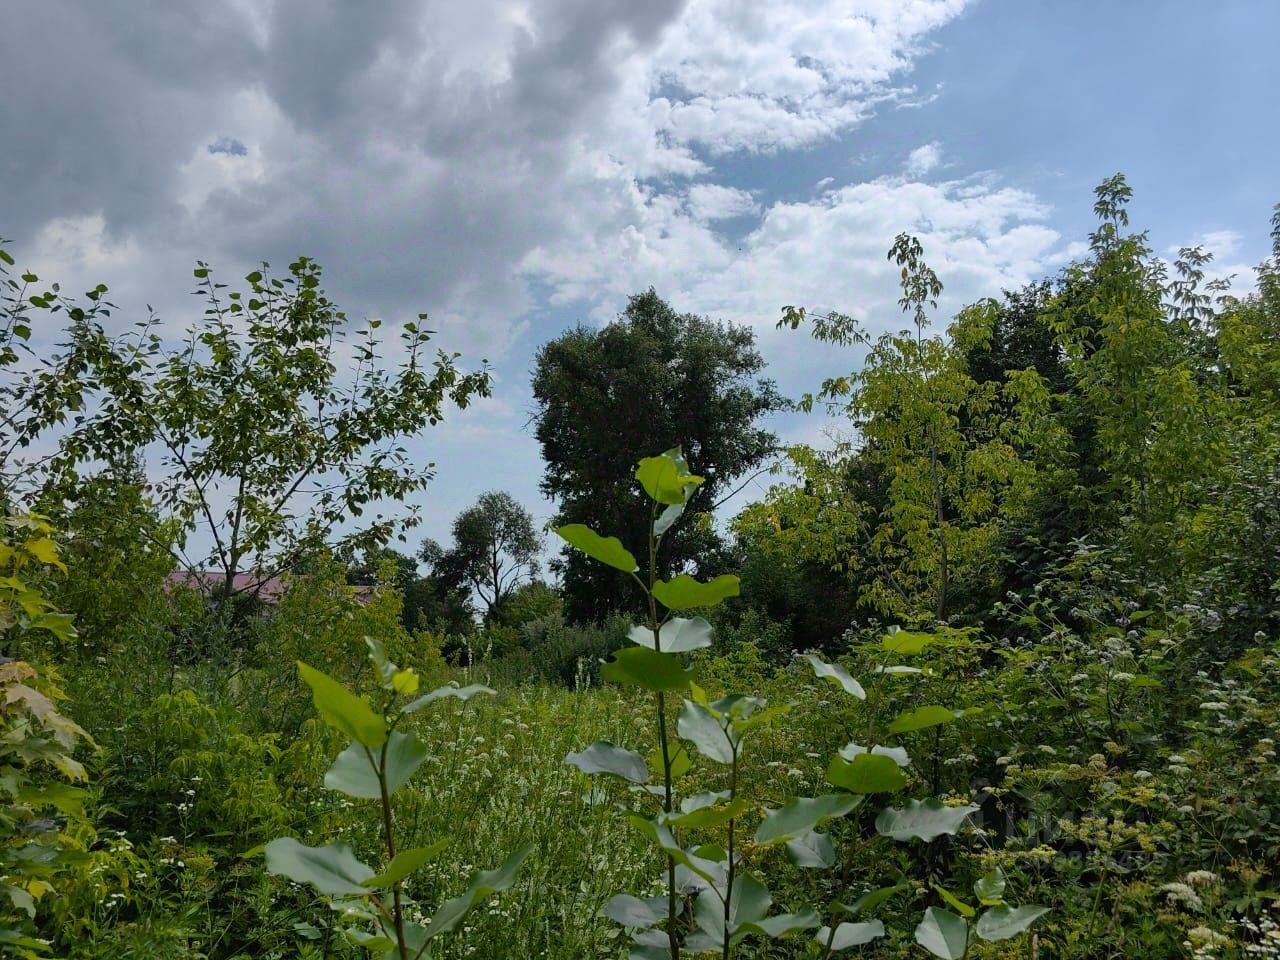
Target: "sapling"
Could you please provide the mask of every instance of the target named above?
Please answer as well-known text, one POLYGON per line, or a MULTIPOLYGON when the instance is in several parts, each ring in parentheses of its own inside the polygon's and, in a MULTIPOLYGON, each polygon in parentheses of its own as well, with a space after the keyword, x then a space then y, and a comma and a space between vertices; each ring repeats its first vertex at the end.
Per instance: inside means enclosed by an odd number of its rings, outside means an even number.
POLYGON ((377 682, 376 707, 329 676, 299 661, 299 675, 311 689, 315 706, 323 722, 352 739, 326 772, 323 785, 354 799, 377 801, 385 860, 378 872, 358 859, 350 844, 336 842, 310 848, 293 838, 277 838, 265 846, 267 871, 313 886, 343 917, 368 924, 343 930, 347 938, 385 960, 417 960, 427 956, 439 937, 456 929, 468 912, 493 893, 509 888, 531 847, 518 848, 498 869, 476 873, 464 893, 441 903, 426 925, 408 919, 404 881, 448 847, 448 837, 424 847, 401 850, 396 842, 393 794, 407 783, 430 754, 415 732, 402 729, 408 717, 432 703, 449 697, 462 700, 494 692, 483 685, 447 686, 417 696, 420 680, 414 669, 400 669, 388 660, 380 640, 366 638, 377 682))

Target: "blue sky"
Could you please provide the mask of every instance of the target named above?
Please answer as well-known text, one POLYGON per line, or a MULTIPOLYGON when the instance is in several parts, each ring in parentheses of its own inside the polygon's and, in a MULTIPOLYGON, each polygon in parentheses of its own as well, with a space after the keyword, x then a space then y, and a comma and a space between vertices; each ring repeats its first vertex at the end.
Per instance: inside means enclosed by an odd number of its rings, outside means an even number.
MULTIPOLYGON (((541 465, 528 425, 530 360, 538 345, 576 322, 606 323, 632 293, 651 285, 678 308, 754 326, 772 374, 792 396, 855 362, 773 329, 782 304, 853 311, 873 332, 898 326, 894 281, 883 254, 897 231, 917 232, 948 290, 940 322, 962 303, 1055 271, 1076 254, 1091 225, 1092 186, 1119 169, 1136 190, 1132 214, 1160 252, 1203 241, 1242 282, 1266 250, 1268 211, 1280 197, 1277 173, 1280 3, 1255 2, 1042 2, 1030 0, 793 0, 754 5, 732 0, 475 0, 390 0, 375 7, 299 0, 234 0, 221 4, 148 0, 119 7, 68 0, 12 5, 0 41, 1 231, 19 262, 73 290, 107 282, 126 325, 152 303, 178 330, 192 310, 190 268, 198 257, 233 279, 264 258, 282 264, 303 252, 325 264, 330 295, 356 316, 382 316, 390 327, 429 310, 443 347, 495 363, 496 395, 413 443, 414 455, 439 466, 419 532, 437 537, 482 488, 508 488, 544 519, 552 511, 535 490, 541 465)), ((821 440, 823 423, 787 416, 776 424, 787 440, 821 440)))

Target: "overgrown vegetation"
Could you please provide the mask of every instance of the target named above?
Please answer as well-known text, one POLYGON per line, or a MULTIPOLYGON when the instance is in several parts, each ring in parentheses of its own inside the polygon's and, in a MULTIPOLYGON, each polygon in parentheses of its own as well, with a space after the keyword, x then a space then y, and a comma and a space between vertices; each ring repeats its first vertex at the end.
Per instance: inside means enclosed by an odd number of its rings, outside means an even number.
POLYGON ((1089 253, 1055 277, 963 308, 943 333, 931 330, 943 282, 911 236, 893 244, 908 330, 872 338, 851 316, 786 307, 781 323, 850 353, 849 368, 798 403, 844 422, 849 440, 830 449, 790 448, 768 494, 719 528, 711 511, 734 479, 764 465, 775 444, 758 419, 780 404, 748 332, 675 313, 652 292, 636 297, 617 326, 571 332, 543 349, 535 377, 549 494, 558 499, 561 583, 537 580, 539 535, 520 504, 488 492, 453 525, 454 543, 410 554, 388 548, 397 500, 423 487, 432 468, 409 462, 399 444, 488 388, 451 353, 425 359, 426 329, 407 329, 401 367, 383 367, 373 342, 355 348, 357 371, 334 348, 347 322, 319 289, 319 268, 300 259, 279 282, 256 270, 237 298, 196 270, 210 311, 178 342, 155 321, 116 340, 104 286, 78 302, 16 267, 0 245, 0 475, 4 480, 0 589, 0 955, 41 958, 431 957, 435 958, 1230 957, 1280 955, 1280 209, 1273 220, 1274 249, 1248 292, 1231 293, 1194 248, 1165 265, 1127 221, 1128 186, 1117 176, 1098 187, 1089 253), (67 323, 64 346, 50 344, 49 318, 67 323))

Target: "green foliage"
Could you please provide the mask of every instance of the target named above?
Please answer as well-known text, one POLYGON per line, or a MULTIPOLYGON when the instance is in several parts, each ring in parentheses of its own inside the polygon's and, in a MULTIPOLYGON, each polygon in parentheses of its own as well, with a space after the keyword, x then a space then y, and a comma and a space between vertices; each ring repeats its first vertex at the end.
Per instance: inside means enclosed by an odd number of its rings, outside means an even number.
MULTIPOLYGON (((206 304, 204 315, 175 349, 153 316, 132 335, 113 340, 93 314, 71 313, 69 364, 82 371, 73 407, 88 410, 64 436, 52 476, 60 491, 74 490, 76 465, 89 461, 120 463, 151 447, 161 448, 163 474, 151 484, 157 505, 186 532, 197 528, 213 547, 195 567, 215 567, 220 603, 240 593, 256 594, 264 578, 293 567, 335 535, 338 527, 385 499, 399 500, 427 485, 432 473, 410 464, 398 441, 440 421, 446 402, 465 406, 473 396, 488 392, 488 372, 465 373, 456 366, 456 354, 427 355, 430 332, 415 322, 403 325, 395 368, 382 364, 375 320, 367 323, 352 347, 359 361, 349 382, 335 363, 348 332, 347 316, 323 295, 320 267, 305 256, 291 264, 285 278, 270 277, 266 264, 246 277, 247 290, 226 292, 202 262, 194 272, 206 304), (234 579, 243 570, 254 573, 243 586, 234 579)), ((379 514, 367 527, 343 529, 341 544, 384 543, 395 523, 379 514)))
POLYGON ((466 583, 485 604, 487 619, 491 619, 519 586, 537 576, 539 569, 536 557, 542 544, 529 513, 508 493, 491 491, 481 495, 475 504, 458 515, 452 526, 453 543, 446 551, 428 540, 420 554, 433 568, 434 572, 449 584, 466 583))
MULTIPOLYGON (((598 531, 609 530, 629 544, 644 544, 649 533, 646 484, 657 494, 651 499, 667 507, 654 526, 662 535, 658 579, 686 571, 703 577, 715 567, 722 547, 713 528, 702 520, 736 479, 762 466, 775 448, 775 437, 757 425, 758 418, 783 406, 771 382, 759 377, 763 364, 750 329, 678 313, 651 291, 632 297, 619 319, 601 329, 579 326, 540 348, 533 377, 536 431, 546 465, 541 490, 557 503, 557 526, 581 524, 598 531), (684 484, 661 457, 650 458, 638 485, 634 481, 634 449, 665 450, 681 444, 691 473, 703 479, 692 493, 675 489, 684 484)), ((598 568, 570 549, 557 562, 570 621, 595 621, 628 607, 629 585, 612 571, 598 568)))
POLYGON ((402 889, 405 881, 446 848, 447 839, 422 848, 397 849, 392 798, 430 757, 430 752, 413 731, 406 733, 397 729, 407 718, 435 700, 450 698, 465 700, 477 694, 494 692, 483 686, 444 687, 416 697, 420 681, 413 668, 401 669, 388 659, 381 641, 369 638, 369 657, 378 686, 378 710, 373 709, 367 697, 357 696, 333 678, 298 661, 299 675, 311 690, 314 705, 324 723, 353 741, 336 759, 323 780, 327 788, 354 798, 379 801, 386 865, 378 872, 360 860, 350 845, 339 841, 311 848, 290 837, 274 838, 265 848, 267 871, 313 887, 318 893, 335 901, 334 907, 351 920, 365 922, 365 927, 345 927, 345 937, 380 957, 405 959, 423 957, 437 938, 453 931, 472 908, 494 893, 509 888, 530 847, 519 848, 497 869, 476 874, 463 894, 444 901, 425 924, 408 919, 402 889))

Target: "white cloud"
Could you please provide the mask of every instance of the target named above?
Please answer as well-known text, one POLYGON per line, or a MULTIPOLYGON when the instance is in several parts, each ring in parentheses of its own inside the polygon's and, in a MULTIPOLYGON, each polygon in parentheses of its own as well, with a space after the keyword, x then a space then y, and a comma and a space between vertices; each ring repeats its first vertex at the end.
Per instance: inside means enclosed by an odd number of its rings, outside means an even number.
POLYGON ((909 153, 904 169, 905 175, 910 178, 921 178, 934 170, 941 164, 942 158, 941 145, 935 141, 916 148, 909 153))
POLYGON ((698 183, 689 188, 687 206, 693 219, 700 222, 708 222, 755 214, 760 208, 752 193, 742 189, 713 184, 698 183))

